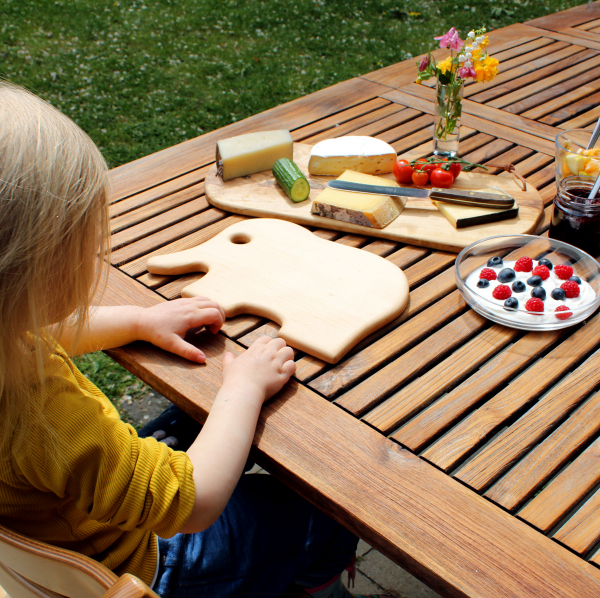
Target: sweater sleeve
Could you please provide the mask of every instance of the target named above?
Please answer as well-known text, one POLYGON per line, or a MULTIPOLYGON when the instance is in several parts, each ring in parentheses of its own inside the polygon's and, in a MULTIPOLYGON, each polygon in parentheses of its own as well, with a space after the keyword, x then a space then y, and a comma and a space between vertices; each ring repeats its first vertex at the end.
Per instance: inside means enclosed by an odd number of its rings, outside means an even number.
POLYGON ((191 514, 195 493, 192 464, 186 453, 173 450, 152 438, 139 438, 133 427, 107 414, 102 402, 82 389, 68 367, 66 372, 61 366, 61 375, 53 375, 46 388, 47 399, 45 412, 49 431, 44 437, 54 437, 55 451, 44 451, 44 443, 34 444, 31 453, 15 456, 22 473, 30 484, 40 490, 54 493, 58 497, 73 500, 78 508, 92 520, 117 526, 123 531, 140 530, 152 530, 162 537, 171 537, 181 529, 191 514))

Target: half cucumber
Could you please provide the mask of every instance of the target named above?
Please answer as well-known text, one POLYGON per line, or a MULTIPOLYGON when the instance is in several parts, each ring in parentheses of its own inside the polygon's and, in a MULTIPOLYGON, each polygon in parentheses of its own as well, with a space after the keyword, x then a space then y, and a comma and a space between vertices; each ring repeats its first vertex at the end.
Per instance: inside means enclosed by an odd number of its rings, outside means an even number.
POLYGON ((310 187, 306 178, 295 163, 291 160, 287 158, 281 158, 275 162, 272 168, 273 175, 277 181, 292 201, 299 202, 306 200, 310 192, 310 187))

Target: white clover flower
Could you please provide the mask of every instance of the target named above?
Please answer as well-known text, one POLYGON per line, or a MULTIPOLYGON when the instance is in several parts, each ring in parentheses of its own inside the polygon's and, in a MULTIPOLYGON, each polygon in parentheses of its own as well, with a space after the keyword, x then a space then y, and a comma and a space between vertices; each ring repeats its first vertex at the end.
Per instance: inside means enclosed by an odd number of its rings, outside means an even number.
POLYGON ((468 34, 469 39, 470 38, 474 38, 475 36, 475 35, 474 31, 470 31, 468 34))
POLYGON ((478 43, 480 43, 484 41, 484 36, 479 36, 475 38, 475 41, 478 43))
POLYGON ((479 44, 476 42, 474 42, 471 47, 473 49, 471 50, 475 50, 479 49, 479 44))
POLYGON ((465 55, 459 55, 458 57, 458 61, 461 63, 465 62, 466 58, 467 59, 465 55))
POLYGON ((467 52, 465 55, 465 58, 470 60, 472 58, 472 54, 471 52, 467 52))
POLYGON ((472 62, 469 60, 468 60, 464 63, 464 67, 467 68, 473 67, 472 66, 472 62))

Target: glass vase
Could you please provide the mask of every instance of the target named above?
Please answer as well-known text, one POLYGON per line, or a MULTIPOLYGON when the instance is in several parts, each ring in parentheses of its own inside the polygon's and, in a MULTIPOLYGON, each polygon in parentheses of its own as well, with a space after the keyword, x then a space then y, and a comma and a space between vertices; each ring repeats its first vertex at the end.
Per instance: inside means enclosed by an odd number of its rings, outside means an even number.
POLYGON ((437 83, 436 94, 436 100, 434 124, 433 154, 437 156, 446 157, 453 157, 457 155, 458 151, 460 127, 460 121, 462 110, 462 104, 464 84, 459 80, 452 84, 448 85, 437 83))

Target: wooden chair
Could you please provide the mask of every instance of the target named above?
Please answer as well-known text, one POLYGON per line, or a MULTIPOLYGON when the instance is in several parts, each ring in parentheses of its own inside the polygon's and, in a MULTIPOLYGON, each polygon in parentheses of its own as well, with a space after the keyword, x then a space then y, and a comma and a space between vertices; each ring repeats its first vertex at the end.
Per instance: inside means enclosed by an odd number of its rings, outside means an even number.
POLYGON ((120 577, 99 563, 86 556, 30 539, 0 526, 0 598, 58 598, 64 596, 71 598, 159 598, 148 586, 135 576, 127 574, 120 577))
MULTIPOLYGON (((65 596, 69 598, 160 598, 148 586, 135 576, 127 574, 120 577, 93 559, 68 550, 59 548, 27 538, 0 526, 0 598, 61 598, 65 596)), ((297 586, 291 586, 283 598, 309 598, 309 595, 297 586)))

